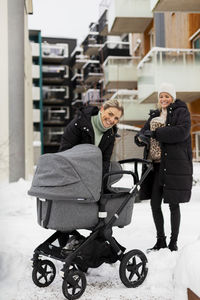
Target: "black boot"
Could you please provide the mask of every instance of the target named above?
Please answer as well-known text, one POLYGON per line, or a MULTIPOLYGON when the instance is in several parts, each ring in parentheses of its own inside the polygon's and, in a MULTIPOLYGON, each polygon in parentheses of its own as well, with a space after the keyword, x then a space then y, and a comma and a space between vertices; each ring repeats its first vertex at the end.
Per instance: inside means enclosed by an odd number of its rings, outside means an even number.
POLYGON ((177 251, 178 250, 177 241, 178 240, 171 239, 169 244, 168 247, 171 251, 177 251))
POLYGON ((156 244, 151 248, 147 249, 147 253, 151 251, 157 251, 161 249, 162 248, 167 248, 166 239, 166 237, 158 237, 157 240, 156 244))

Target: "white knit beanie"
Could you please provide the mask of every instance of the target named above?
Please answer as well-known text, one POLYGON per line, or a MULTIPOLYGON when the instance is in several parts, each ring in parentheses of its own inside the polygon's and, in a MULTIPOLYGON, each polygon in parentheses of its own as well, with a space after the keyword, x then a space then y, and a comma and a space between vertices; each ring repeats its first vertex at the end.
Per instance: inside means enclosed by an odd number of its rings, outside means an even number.
POLYGON ((160 93, 164 92, 170 94, 173 98, 174 102, 176 99, 176 91, 174 85, 170 83, 161 83, 161 84, 158 90, 158 100, 159 98, 160 93))

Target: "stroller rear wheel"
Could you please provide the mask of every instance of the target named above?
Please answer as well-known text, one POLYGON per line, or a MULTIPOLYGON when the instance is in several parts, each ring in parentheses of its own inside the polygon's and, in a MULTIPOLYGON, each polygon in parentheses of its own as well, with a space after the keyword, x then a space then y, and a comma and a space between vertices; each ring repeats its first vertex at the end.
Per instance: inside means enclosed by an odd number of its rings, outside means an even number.
POLYGON ((145 255, 142 251, 136 249, 128 252, 123 256, 120 266, 119 270, 120 278, 122 282, 125 286, 129 288, 133 288, 137 287, 142 284, 145 279, 147 275, 148 269, 146 265, 147 263, 147 259, 145 255))
POLYGON ((56 269, 54 264, 49 260, 38 260, 37 264, 33 267, 32 275, 32 279, 36 286, 37 285, 39 287, 46 287, 50 285, 53 281, 55 277, 56 273, 56 269))
POLYGON ((62 286, 62 290, 65 297, 70 300, 78 299, 84 293, 86 286, 86 279, 85 275, 82 271, 74 269, 73 269, 69 271, 69 272, 64 278, 62 286))

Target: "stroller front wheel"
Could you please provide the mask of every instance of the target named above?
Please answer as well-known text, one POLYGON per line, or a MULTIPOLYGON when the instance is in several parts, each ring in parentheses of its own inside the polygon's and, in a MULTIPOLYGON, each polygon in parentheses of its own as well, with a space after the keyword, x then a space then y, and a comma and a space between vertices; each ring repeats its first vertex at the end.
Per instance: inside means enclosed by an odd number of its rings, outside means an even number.
POLYGON ((36 286, 37 285, 39 287, 46 287, 50 285, 53 281, 55 277, 56 273, 56 269, 54 264, 49 260, 38 260, 37 264, 33 267, 32 275, 32 279, 36 286))
POLYGON ((120 278, 122 282, 125 286, 129 288, 133 288, 137 287, 142 284, 146 277, 148 272, 147 263, 147 259, 145 255, 142 251, 135 249, 126 253, 122 259, 119 270, 120 278))
POLYGON ((69 272, 64 278, 62 286, 62 290, 64 295, 67 299, 72 300, 80 298, 84 292, 86 287, 86 278, 85 274, 81 271, 79 270, 73 269, 69 271, 69 272))

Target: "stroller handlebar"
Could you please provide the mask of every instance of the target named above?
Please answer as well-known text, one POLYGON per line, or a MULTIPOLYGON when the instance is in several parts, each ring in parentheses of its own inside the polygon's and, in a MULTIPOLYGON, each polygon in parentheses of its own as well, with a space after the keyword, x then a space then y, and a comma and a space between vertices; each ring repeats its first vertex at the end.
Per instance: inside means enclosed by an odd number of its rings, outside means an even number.
POLYGON ((147 160, 138 158, 129 158, 131 159, 127 159, 118 161, 120 164, 131 163, 140 163, 148 165, 152 164, 152 161, 151 160, 147 160))
MULTIPOLYGON (((133 178, 135 184, 138 180, 138 178, 136 174, 131 171, 122 170, 120 171, 113 171, 106 173, 103 177, 103 183, 104 183, 106 178, 113 175, 118 175, 120 174, 125 175, 123 174, 131 175, 133 178)), ((104 184, 103 185, 104 187, 104 184)))

